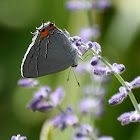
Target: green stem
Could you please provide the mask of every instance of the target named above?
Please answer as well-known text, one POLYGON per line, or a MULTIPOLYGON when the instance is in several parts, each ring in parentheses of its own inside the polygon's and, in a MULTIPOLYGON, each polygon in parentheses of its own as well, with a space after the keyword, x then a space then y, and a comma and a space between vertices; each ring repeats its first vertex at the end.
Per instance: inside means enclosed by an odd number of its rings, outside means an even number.
MULTIPOLYGON (((134 95, 132 91, 128 94, 134 107, 137 111, 140 115, 140 110, 138 106, 138 104, 134 95)), ((115 76, 119 81, 122 85, 123 86, 126 88, 127 88, 127 86, 124 80, 118 73, 114 73, 115 76)), ((112 65, 111 65, 102 57, 101 56, 101 61, 110 69, 112 69, 112 65)), ((91 49, 91 51, 92 51, 94 55, 98 56, 98 55, 95 51, 91 49)), ((86 48, 87 47, 85 43, 82 43, 82 46, 83 44, 86 48)))

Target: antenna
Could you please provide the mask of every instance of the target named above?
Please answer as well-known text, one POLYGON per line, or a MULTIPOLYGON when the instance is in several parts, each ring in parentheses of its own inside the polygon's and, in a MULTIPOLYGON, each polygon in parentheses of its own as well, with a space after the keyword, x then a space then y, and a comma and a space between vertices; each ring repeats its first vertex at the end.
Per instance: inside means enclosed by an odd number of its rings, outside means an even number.
POLYGON ((42 24, 44 28, 44 19, 42 19, 42 24))
POLYGON ((71 66, 69 72, 68 76, 67 81, 69 81, 69 78, 72 67, 71 66))
POLYGON ((80 83, 78 81, 74 71, 74 67, 73 70, 74 75, 79 87, 80 87, 80 83))
MULTIPOLYGON (((73 71, 74 75, 79 87, 80 87, 80 85, 75 74, 74 69, 73 67, 73 71)), ((71 66, 68 76, 67 81, 69 81, 69 78, 72 67, 71 66)))

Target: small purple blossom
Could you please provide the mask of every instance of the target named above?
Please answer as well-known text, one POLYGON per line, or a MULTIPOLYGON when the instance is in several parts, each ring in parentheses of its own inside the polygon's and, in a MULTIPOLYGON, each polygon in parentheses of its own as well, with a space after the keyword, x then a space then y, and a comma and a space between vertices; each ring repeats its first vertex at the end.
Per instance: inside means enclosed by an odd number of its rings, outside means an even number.
POLYGON ((82 63, 78 63, 80 64, 76 67, 76 72, 80 74, 84 74, 88 72, 89 74, 92 70, 92 65, 91 67, 90 63, 86 62, 82 63))
POLYGON ((79 109, 82 114, 91 113, 93 113, 95 110, 100 104, 100 100, 98 99, 92 99, 89 98, 81 100, 79 105, 79 109))
POLYGON ((71 11, 84 10, 88 10, 92 8, 92 3, 91 2, 87 2, 77 1, 71 0, 73 1, 69 1, 65 3, 65 6, 67 10, 71 11))
POLYGON ((130 82, 131 87, 134 88, 139 88, 140 86, 140 76, 136 77, 133 81, 130 82))
POLYGON ((37 109, 37 105, 41 102, 43 98, 42 97, 40 98, 36 98, 31 101, 28 105, 27 107, 28 109, 32 109, 34 111, 38 110, 37 109))
POLYGON ((37 86, 38 85, 38 81, 31 78, 22 78, 24 79, 20 79, 18 82, 18 86, 19 85, 26 88, 33 87, 37 86))
POLYGON ((93 67, 94 66, 98 64, 100 59, 100 56, 95 56, 91 59, 90 63, 93 67))
POLYGON ((124 113, 118 117, 118 120, 122 122, 120 123, 123 125, 129 124, 131 122, 140 122, 140 115, 139 114, 136 110, 134 111, 124 113))
POLYGON ((73 42, 77 42, 81 41, 81 38, 78 36, 72 36, 74 37, 69 37, 69 40, 73 42))
POLYGON ((81 130, 83 135, 86 135, 93 132, 93 130, 91 126, 87 124, 82 124, 81 126, 81 130))
POLYGON ((68 125, 72 125, 72 126, 78 123, 78 118, 74 115, 72 110, 71 107, 69 107, 64 111, 66 112, 62 112, 52 119, 51 121, 54 126, 60 128, 62 130, 64 130, 68 125))
POLYGON ((83 55, 89 50, 83 45, 78 45, 80 46, 76 46, 78 50, 79 50, 81 55, 83 55))
POLYGON ((115 63, 111 66, 114 67, 112 69, 112 73, 116 73, 121 74, 125 71, 125 66, 123 64, 119 64, 115 63))
POLYGON ((126 94, 122 93, 124 94, 120 93, 118 93, 114 95, 109 99, 109 104, 112 105, 117 105, 123 102, 123 101, 126 97, 126 94))
POLYGON ((119 88, 119 93, 116 94, 112 96, 109 100, 109 104, 112 105, 116 105, 122 103, 123 101, 127 96, 129 92, 130 91, 126 89, 128 88, 122 87, 119 88))
POLYGON ((34 98, 38 99, 38 98, 42 97, 44 99, 48 97, 51 91, 51 88, 48 86, 41 86, 39 90, 40 91, 35 92, 34 94, 34 98))
POLYGON ((99 26, 95 25, 91 27, 85 27, 81 28, 79 32, 79 36, 81 37, 82 42, 85 42, 85 44, 88 40, 93 39, 91 40, 96 40, 100 35, 100 30, 99 26))
POLYGON ((98 10, 103 11, 111 7, 111 1, 107 0, 100 0, 95 2, 93 1, 78 1, 72 0, 65 3, 65 5, 66 9, 70 11, 86 10, 90 10, 94 9, 98 10))
POLYGON ((111 7, 112 4, 110 0, 100 0, 96 2, 96 6, 97 10, 99 10, 103 11, 111 7))
POLYGON ((12 135, 11 140, 26 140, 28 139, 24 136, 20 136, 20 134, 16 135, 18 136, 13 136, 12 135))
POLYGON ((107 75, 111 74, 111 70, 107 67, 96 67, 95 69, 94 67, 93 73, 96 75, 107 75))
POLYGON ((92 47, 93 45, 92 49, 98 54, 101 55, 101 47, 99 43, 95 42, 93 42, 92 47))
POLYGON ((57 106, 61 101, 64 96, 65 93, 62 87, 58 87, 55 92, 50 95, 50 98, 55 106, 57 106))
POLYGON ((39 102, 36 106, 36 110, 40 111, 41 112, 47 112, 53 109, 54 107, 54 105, 50 102, 39 102))
POLYGON ((87 124, 83 124, 78 127, 80 128, 75 129, 73 139, 76 140, 91 140, 91 138, 89 138, 91 137, 94 139, 103 140, 115 140, 111 137, 109 136, 105 136, 99 137, 95 135, 97 135, 96 132, 94 132, 91 126, 87 124), (89 134, 90 136, 90 137, 89 137, 89 134))
POLYGON ((34 95, 34 99, 28 104, 27 108, 32 109, 34 111, 38 110, 38 111, 42 112, 46 112, 51 110, 57 106, 59 104, 60 104, 61 101, 64 96, 64 91, 62 87, 58 87, 54 93, 51 93, 51 88, 47 86, 43 86, 41 87, 40 87, 39 91, 35 92, 34 95))

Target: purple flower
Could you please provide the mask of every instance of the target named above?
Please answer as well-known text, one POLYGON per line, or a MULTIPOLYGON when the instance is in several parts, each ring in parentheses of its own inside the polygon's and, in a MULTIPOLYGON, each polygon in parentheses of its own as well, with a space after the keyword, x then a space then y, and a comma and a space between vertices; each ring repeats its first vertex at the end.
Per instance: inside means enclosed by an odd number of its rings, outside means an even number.
POLYGON ((31 101, 28 105, 27 108, 32 109, 34 111, 38 110, 37 109, 37 105, 41 102, 43 98, 42 97, 40 98, 36 98, 31 101))
MULTIPOLYGON (((131 122, 140 122, 140 115, 136 110, 134 111, 124 113, 118 117, 118 120, 122 122, 120 123, 123 125, 129 124, 131 122)), ((139 107, 140 109, 140 104, 138 105, 139 107)))
POLYGON ((140 87, 140 76, 136 77, 132 82, 131 80, 130 84, 132 88, 136 88, 140 87))
POLYGON ((48 97, 51 91, 51 88, 48 86, 41 86, 39 90, 40 91, 35 92, 34 94, 34 98, 38 99, 38 98, 42 97, 44 99, 48 97))
POLYGON ((93 132, 93 130, 91 126, 87 124, 82 124, 81 126, 81 130, 83 135, 86 135, 93 132))
POLYGON ((74 115, 72 110, 71 107, 69 107, 64 111, 66 112, 62 112, 56 116, 56 117, 51 120, 52 124, 56 127, 61 128, 59 129, 64 130, 68 125, 72 125, 72 126, 78 123, 78 118, 74 115))
MULTIPOLYGON (((77 128, 75 128, 73 139, 76 140, 90 140, 90 139, 87 135, 89 134, 95 136, 92 134, 94 134, 93 130, 91 126, 87 124, 83 124, 81 125, 77 128)), ((93 136, 93 138, 94 138, 94 137, 93 136)))
POLYGON ((22 86, 23 87, 29 88, 30 87, 34 87, 38 85, 38 81, 30 78, 26 79, 28 78, 23 78, 25 79, 21 79, 18 81, 18 85, 22 86))
POLYGON ((90 73, 92 70, 92 65, 91 67, 90 63, 86 62, 82 63, 78 63, 80 64, 76 67, 76 72, 80 74, 84 74, 88 72, 90 73))
POLYGON ((122 103, 123 101, 127 96, 129 92, 125 87, 120 87, 119 89, 119 93, 116 94, 112 96, 109 100, 109 104, 112 105, 116 105, 122 103))
POLYGON ((93 44, 91 45, 93 45, 92 49, 98 54, 100 55, 101 53, 101 47, 99 43, 95 42, 93 42, 93 44))
POLYGON ((81 55, 83 55, 89 50, 83 45, 78 45, 80 46, 76 46, 78 50, 79 50, 81 55))
POLYGON ((79 36, 72 36, 74 37, 69 37, 69 40, 73 42, 77 42, 82 40, 81 39, 79 36))
POLYGON ((110 0, 99 0, 98 2, 97 0, 96 6, 97 10, 99 10, 103 11, 111 7, 112 4, 110 0))
POLYGON ((58 87, 55 92, 50 95, 50 98, 55 106, 57 106, 61 101, 64 96, 65 93, 62 87, 58 87))
POLYGON ((111 70, 107 67, 96 67, 95 69, 94 67, 93 73, 96 75, 106 75, 111 74, 111 70))
POLYGON ((92 99, 89 98, 81 100, 80 104, 79 105, 79 109, 82 114, 90 113, 94 112, 96 108, 100 105, 100 101, 96 99, 92 99))
POLYGON ((50 102, 41 102, 36 105, 36 110, 40 111, 41 112, 47 112, 53 109, 54 107, 54 105, 50 102))
POLYGON ((18 136, 13 136, 12 135, 11 140, 26 140, 28 139, 24 136, 20 136, 20 134, 16 135, 18 136))
POLYGON ((91 59, 90 64, 93 66, 97 65, 100 59, 100 56, 95 56, 91 59))
POLYGON ((117 105, 123 102, 123 101, 126 97, 127 95, 123 93, 124 94, 120 93, 118 93, 114 95, 109 99, 109 104, 112 105, 117 105))
POLYGON ((68 2, 66 2, 65 6, 67 10, 71 11, 86 10, 90 10, 94 9, 103 11, 104 10, 109 9, 107 8, 111 7, 111 2, 108 0, 101 0, 96 2, 92 1, 76 1, 72 0, 68 2))
POLYGON ((91 27, 85 27, 81 28, 79 32, 79 36, 81 37, 82 42, 85 42, 86 44, 87 41, 93 39, 91 40, 96 40, 100 35, 100 31, 99 26, 95 25, 91 27))
MULTIPOLYGON (((96 86, 92 85, 88 85, 84 86, 83 90, 83 94, 89 96, 90 95, 94 95, 100 97, 104 97, 104 96, 106 93, 106 89, 102 87, 99 88, 99 87, 95 85, 96 86)), ((98 77, 99 77, 99 76, 98 75, 98 77)))
POLYGON ((40 87, 39 91, 35 92, 34 95, 34 99, 28 104, 27 108, 32 109, 34 111, 38 110, 38 111, 42 112, 46 112, 53 109, 55 107, 59 104, 60 104, 61 101, 64 96, 64 91, 62 87, 58 87, 54 93, 49 93, 51 92, 51 88, 47 86, 44 86, 40 87))
POLYGON ((71 0, 73 1, 69 1, 65 3, 65 6, 67 10, 72 11, 82 10, 87 9, 88 10, 92 8, 91 2, 87 2, 77 1, 71 0))
POLYGON ((116 73, 121 74, 125 71, 125 66, 123 64, 119 64, 115 63, 111 66, 114 67, 112 69, 112 73, 116 73))

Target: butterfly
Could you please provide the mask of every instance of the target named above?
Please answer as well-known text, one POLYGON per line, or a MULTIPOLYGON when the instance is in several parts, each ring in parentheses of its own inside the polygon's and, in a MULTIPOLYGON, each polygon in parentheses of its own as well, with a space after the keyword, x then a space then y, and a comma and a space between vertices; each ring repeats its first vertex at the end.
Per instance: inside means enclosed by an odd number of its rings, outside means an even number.
POLYGON ((55 26, 55 24, 50 22, 45 23, 43 22, 41 26, 38 28, 36 28, 36 32, 32 34, 35 36, 32 38, 32 42, 29 46, 26 52, 22 61, 21 68, 21 74, 23 77, 30 78, 34 78, 50 74, 58 72, 66 69, 71 66, 75 68, 78 64, 79 55, 78 55, 76 47, 71 43, 73 42, 69 40, 70 35, 69 34, 66 30, 62 30, 55 26))

